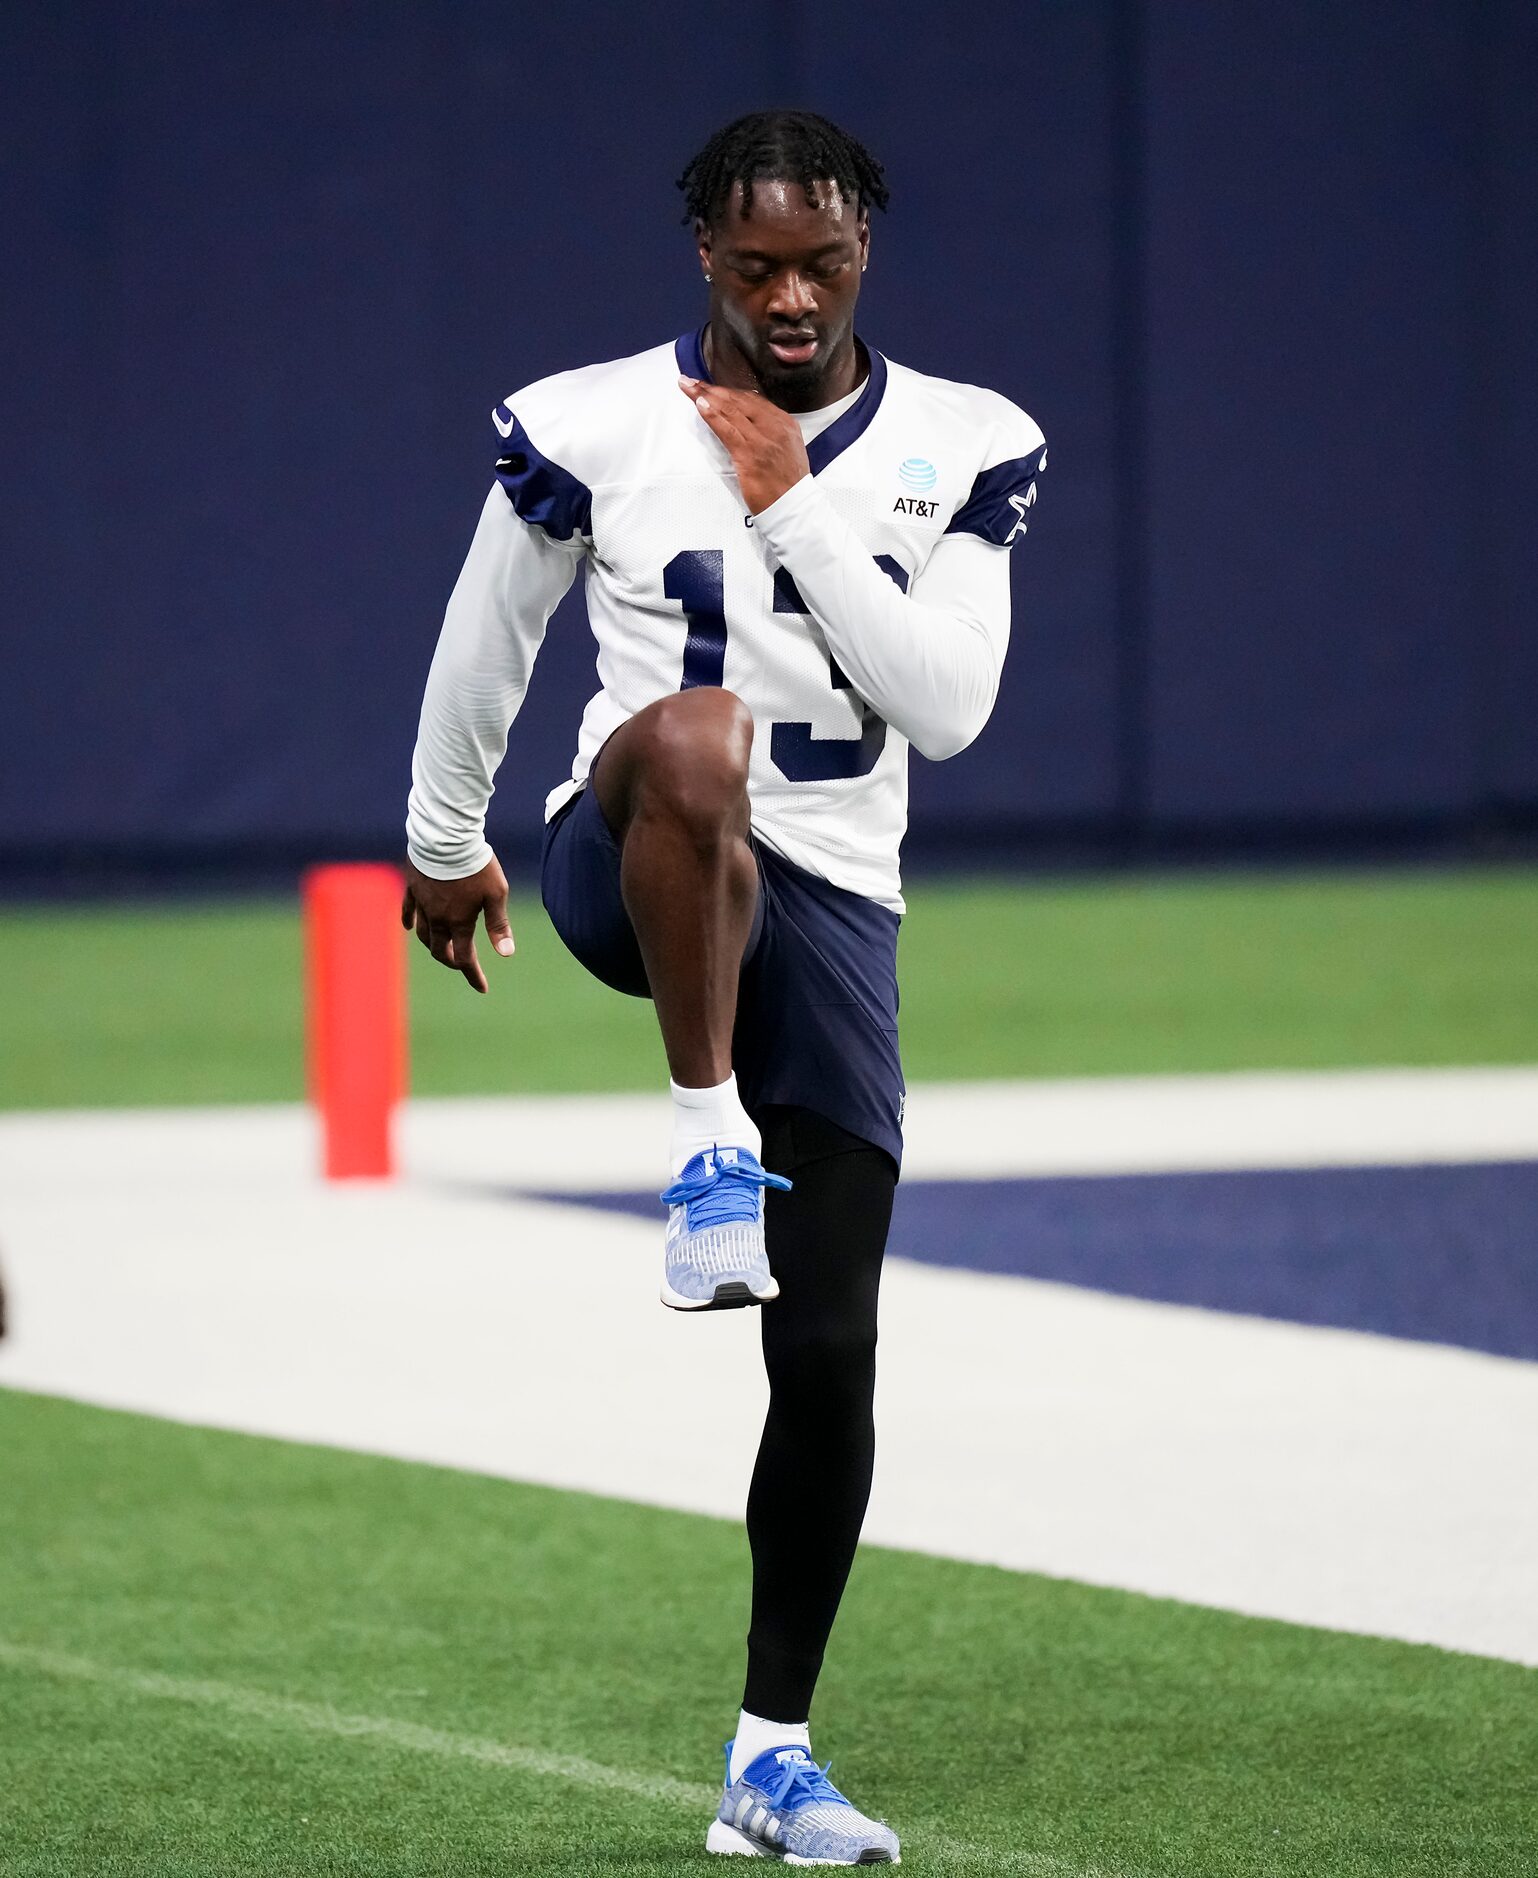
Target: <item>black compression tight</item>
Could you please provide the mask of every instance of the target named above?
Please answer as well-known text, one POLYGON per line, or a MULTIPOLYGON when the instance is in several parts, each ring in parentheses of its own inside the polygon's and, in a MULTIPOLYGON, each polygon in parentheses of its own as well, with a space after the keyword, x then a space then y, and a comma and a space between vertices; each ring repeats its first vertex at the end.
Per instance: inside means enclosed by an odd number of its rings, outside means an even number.
POLYGON ((782 1291, 760 1314, 771 1401, 748 1498, 747 1527, 753 1562, 753 1590, 744 1709, 770 1720, 804 1722, 855 1551, 869 1496, 874 1456, 873 1400, 879 1279, 896 1181, 895 1166, 887 1153, 804 1108, 767 1108, 755 1117, 763 1129, 763 1165, 793 1178, 793 1191, 766 1196, 766 1231, 770 1263, 782 1291))

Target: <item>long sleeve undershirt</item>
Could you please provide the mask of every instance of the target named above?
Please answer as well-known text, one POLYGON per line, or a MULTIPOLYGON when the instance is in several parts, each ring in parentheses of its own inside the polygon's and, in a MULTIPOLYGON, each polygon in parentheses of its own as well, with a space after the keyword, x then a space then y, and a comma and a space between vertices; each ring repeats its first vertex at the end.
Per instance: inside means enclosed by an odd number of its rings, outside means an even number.
POLYGON ((512 723, 522 703, 550 615, 572 584, 584 553, 579 538, 561 544, 519 518, 499 485, 492 485, 467 558, 452 593, 426 685, 413 761, 407 823, 408 857, 422 873, 438 879, 464 878, 483 867, 493 854, 484 834, 485 816, 512 723))
POLYGON ((907 595, 876 564, 865 546, 808 475, 754 518, 756 529, 788 572, 854 690, 925 757, 939 761, 958 753, 977 737, 993 709, 1010 632, 1009 550, 965 532, 943 536, 907 595))

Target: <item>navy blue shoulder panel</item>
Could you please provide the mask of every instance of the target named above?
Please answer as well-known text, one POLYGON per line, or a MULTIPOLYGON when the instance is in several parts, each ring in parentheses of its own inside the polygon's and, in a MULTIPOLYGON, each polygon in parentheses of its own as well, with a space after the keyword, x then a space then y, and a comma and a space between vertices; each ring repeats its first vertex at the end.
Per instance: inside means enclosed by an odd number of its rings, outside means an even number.
POLYGON ((528 523, 541 527, 552 539, 563 541, 591 534, 592 493, 589 487, 555 462, 545 457, 532 443, 521 424, 505 405, 499 405, 493 415, 504 440, 495 473, 519 517, 528 523))
MULTIPOLYGON (((869 372, 861 395, 849 410, 808 443, 807 452, 810 469, 815 476, 860 437, 872 422, 883 400, 888 374, 886 360, 874 349, 860 341, 868 356, 869 372)), ((705 382, 712 382, 703 353, 704 328, 680 336, 675 342, 675 356, 680 374, 705 382)))
POLYGON ((1000 463, 978 473, 968 497, 949 522, 946 533, 971 532, 996 545, 1008 546, 1016 534, 1026 533, 1028 510, 1036 501, 1035 478, 1044 465, 1046 448, 1042 445, 1025 456, 1000 463))

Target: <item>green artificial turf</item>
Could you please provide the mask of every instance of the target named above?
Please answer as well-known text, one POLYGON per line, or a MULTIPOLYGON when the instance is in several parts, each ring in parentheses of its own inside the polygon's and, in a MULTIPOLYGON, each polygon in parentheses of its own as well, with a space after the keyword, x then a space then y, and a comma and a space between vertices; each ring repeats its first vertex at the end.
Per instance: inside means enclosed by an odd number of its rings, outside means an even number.
MULTIPOLYGON (((1049 882, 926 883, 914 887, 901 942, 904 1056, 910 1079, 1538 1060, 1538 869, 1312 875, 1230 874, 1049 882)), ((292 905, 232 902, 223 906, 57 907, 0 911, 0 1107, 293 1099, 302 1092, 300 933, 292 905)), ((656 1088, 663 1068, 650 1005, 606 992, 566 955, 534 898, 515 901, 516 958, 486 960, 493 992, 483 999, 412 946, 413 1088, 423 1094, 656 1088)))
MULTIPOLYGON (((0 1390, 0 1872, 7 1878, 231 1878, 369 1874, 371 1878, 505 1878, 506 1873, 682 1874, 715 1868, 700 1849, 721 1742, 734 1716, 746 1614, 746 1546, 736 1525, 393 1461, 214 1432, 0 1390), (530 1769, 517 1749, 594 1762, 642 1781, 683 1783, 658 1797, 530 1769)), ((1035 1577, 871 1548, 859 1560, 819 1693, 817 1743, 857 1799, 887 1813, 904 1834, 908 1869, 1083 1878, 1499 1878, 1532 1873, 1538 1673, 1486 1660, 1243 1618, 1035 1577)))

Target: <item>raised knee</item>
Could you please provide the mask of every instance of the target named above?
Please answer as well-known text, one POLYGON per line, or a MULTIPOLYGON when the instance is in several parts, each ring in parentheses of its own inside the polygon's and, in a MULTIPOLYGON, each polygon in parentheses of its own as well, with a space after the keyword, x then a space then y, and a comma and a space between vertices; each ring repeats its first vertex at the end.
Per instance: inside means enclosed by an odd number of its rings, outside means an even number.
POLYGON ((746 795, 753 734, 752 716, 738 695, 718 687, 698 687, 672 695, 649 708, 640 771, 641 794, 686 820, 713 827, 738 813, 746 795))

